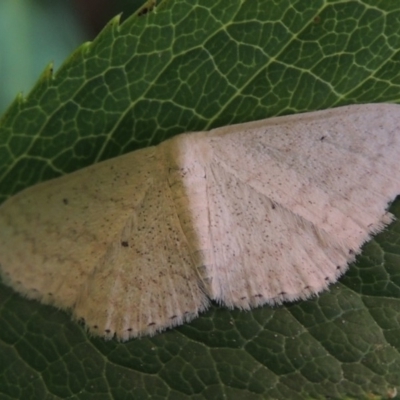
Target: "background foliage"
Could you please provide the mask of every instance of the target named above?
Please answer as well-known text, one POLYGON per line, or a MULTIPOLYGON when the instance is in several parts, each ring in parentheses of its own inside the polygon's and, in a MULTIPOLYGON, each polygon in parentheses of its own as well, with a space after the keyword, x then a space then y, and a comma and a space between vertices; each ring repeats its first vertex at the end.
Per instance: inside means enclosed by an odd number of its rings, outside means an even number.
POLYGON ((1 77, 0 100, 0 115, 13 99, 18 91, 28 92, 37 79, 45 64, 51 60, 58 66, 72 50, 82 43, 87 36, 68 5, 70 1, 56 2, 49 0, 25 0, 19 1, 5 0, 0 2, 0 71, 1 77))
MULTIPOLYGON (((94 41, 83 45, 69 57, 55 75, 48 66, 27 98, 18 97, 0 120, 0 200, 30 185, 126 152, 159 142, 178 133, 287 114, 328 108, 346 104, 376 102, 399 102, 400 66, 400 5, 397 0, 312 0, 308 1, 282 0, 177 0, 160 2, 153 11, 133 16, 120 25, 117 18, 111 21, 94 41)), ((70 321, 69 314, 24 299, 4 286, 0 285, 0 399, 113 398, 229 399, 380 398, 393 398, 400 385, 400 224, 396 222, 365 246, 362 254, 343 279, 317 298, 276 308, 263 307, 250 312, 230 311, 216 306, 192 323, 156 336, 122 344, 88 337, 80 325, 70 321)), ((391 210, 400 217, 400 202, 394 202, 391 210)))

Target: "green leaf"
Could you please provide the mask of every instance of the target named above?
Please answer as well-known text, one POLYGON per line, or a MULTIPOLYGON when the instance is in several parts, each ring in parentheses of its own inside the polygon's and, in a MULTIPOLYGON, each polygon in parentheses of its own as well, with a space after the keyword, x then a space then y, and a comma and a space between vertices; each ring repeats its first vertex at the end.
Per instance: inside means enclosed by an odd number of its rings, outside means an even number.
MULTIPOLYGON (((1 200, 32 184, 73 171, 98 161, 159 142, 178 133, 199 130, 274 116, 321 109, 354 103, 400 102, 400 5, 398 0, 308 0, 246 0, 176 0, 160 2, 156 9, 141 16, 134 16, 119 26, 118 19, 112 20, 94 42, 85 44, 74 52, 55 75, 47 68, 27 98, 18 97, 0 120, 0 188, 1 200)), ((309 300, 274 308, 264 307, 246 313, 214 306, 195 321, 151 338, 132 340, 124 344, 88 337, 82 326, 70 320, 69 314, 24 299, 5 286, 0 286, 0 399, 45 399, 66 398, 89 399, 166 399, 218 399, 391 398, 400 386, 400 223, 396 222, 368 243, 343 279, 320 296, 309 300)), ((390 210, 400 218, 400 203, 395 201, 390 210)))

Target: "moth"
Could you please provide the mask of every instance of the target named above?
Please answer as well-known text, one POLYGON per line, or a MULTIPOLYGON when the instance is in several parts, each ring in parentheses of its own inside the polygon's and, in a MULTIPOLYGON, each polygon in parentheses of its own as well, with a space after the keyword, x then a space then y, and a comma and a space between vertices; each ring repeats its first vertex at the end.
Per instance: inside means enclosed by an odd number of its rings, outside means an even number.
POLYGON ((26 297, 70 311, 76 319, 83 320, 91 334, 124 341, 134 337, 150 335, 191 320, 207 308, 211 300, 231 308, 235 307, 246 310, 266 304, 274 305, 307 298, 324 290, 344 273, 365 242, 391 222, 393 217, 386 209, 400 191, 400 106, 392 104, 366 104, 268 119, 177 136, 160 144, 96 164, 68 175, 33 186, 8 199, 0 208, 0 272, 2 281, 26 297))

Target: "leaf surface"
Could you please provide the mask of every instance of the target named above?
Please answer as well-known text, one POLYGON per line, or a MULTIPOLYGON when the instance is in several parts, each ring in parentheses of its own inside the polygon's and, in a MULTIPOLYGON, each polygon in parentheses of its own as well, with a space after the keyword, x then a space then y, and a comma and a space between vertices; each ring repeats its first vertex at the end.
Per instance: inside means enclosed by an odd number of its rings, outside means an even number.
MULTIPOLYGON (((325 1, 319 0, 303 1, 177 0, 161 2, 156 9, 142 16, 134 16, 120 25, 117 18, 111 21, 93 43, 82 44, 55 74, 47 67, 27 98, 18 97, 0 120, 0 190, 1 200, 33 184, 145 146, 156 144, 176 134, 275 116, 316 110, 356 103, 399 102, 400 4, 395 0, 325 1)), ((191 323, 159 335, 122 344, 88 337, 80 325, 71 321, 69 314, 24 299, 5 286, 0 285, 0 398, 165 399, 219 399, 225 397, 230 399, 379 398, 393 397, 400 381, 400 223, 396 222, 368 243, 347 274, 327 292, 310 300, 275 308, 263 307, 250 312, 232 311, 215 306, 191 323)), ((390 210, 400 218, 400 204, 395 201, 390 210)))

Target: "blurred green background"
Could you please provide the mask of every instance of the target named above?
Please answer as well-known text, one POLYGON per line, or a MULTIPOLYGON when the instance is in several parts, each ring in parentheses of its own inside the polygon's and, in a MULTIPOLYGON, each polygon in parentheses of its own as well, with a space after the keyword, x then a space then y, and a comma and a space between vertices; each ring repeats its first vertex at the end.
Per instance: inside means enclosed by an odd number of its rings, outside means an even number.
POLYGON ((65 0, 61 1, 47 0, 0 0, 0 117, 20 91, 25 96, 30 90, 47 64, 53 63, 56 71, 67 56, 83 42, 92 40, 109 20, 116 15, 122 13, 122 20, 127 18, 143 4, 145 0, 65 0))

